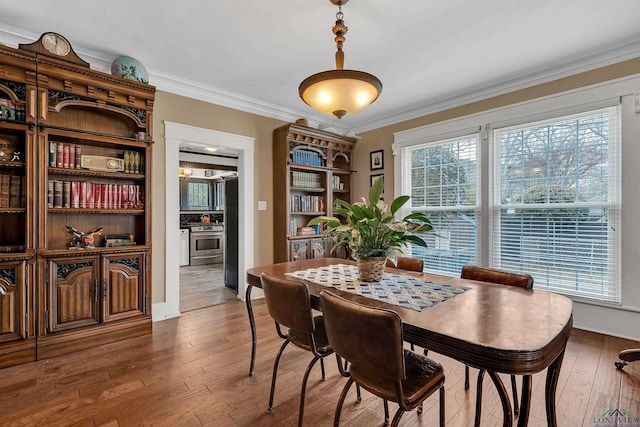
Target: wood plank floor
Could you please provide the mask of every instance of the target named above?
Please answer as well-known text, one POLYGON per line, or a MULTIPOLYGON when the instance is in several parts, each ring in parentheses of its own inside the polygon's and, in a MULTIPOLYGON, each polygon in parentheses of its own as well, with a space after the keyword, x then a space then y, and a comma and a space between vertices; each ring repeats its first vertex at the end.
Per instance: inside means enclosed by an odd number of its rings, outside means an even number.
MULTIPOLYGON (((235 301, 184 313, 182 317, 154 323, 154 334, 29 364, 0 370, 0 426, 296 426, 301 379, 311 354, 293 347, 287 348, 280 364, 273 414, 266 413, 273 361, 281 341, 262 301, 256 302, 255 307, 259 341, 255 376, 248 377, 250 334, 244 302, 235 301)), ((594 419, 610 409, 626 409, 631 415, 640 416, 640 362, 627 366, 623 372, 613 366, 618 350, 630 347, 640 347, 640 343, 574 329, 567 348, 558 386, 557 410, 559 426, 594 426, 594 419)), ((305 416, 305 426, 330 426, 338 396, 344 382, 332 358, 327 360, 328 381, 321 381, 319 367, 314 368, 309 380, 305 416)), ((446 374, 446 426, 473 426, 475 387, 468 391, 463 388, 463 364, 432 353, 444 366, 446 374)), ((345 403, 341 426, 382 426, 382 401, 363 391, 362 403, 355 402, 353 389, 345 403)), ((488 380, 484 385, 483 426, 501 426, 501 405, 491 384, 488 380)), ((427 400, 424 414, 408 413, 402 419, 402 426, 437 426, 438 393, 427 400)), ((546 425, 544 410, 544 376, 536 375, 533 382, 533 402, 529 425, 535 427, 546 425)), ((472 369, 472 382, 476 372, 472 369)))

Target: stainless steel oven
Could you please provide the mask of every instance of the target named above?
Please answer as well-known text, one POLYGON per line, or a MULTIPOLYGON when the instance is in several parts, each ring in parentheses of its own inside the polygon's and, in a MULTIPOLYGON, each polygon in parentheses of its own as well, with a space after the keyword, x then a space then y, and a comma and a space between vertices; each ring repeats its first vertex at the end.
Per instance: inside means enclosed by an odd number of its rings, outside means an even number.
POLYGON ((190 265, 198 265, 218 263, 222 263, 224 258, 224 226, 221 224, 204 224, 191 227, 190 240, 190 265))

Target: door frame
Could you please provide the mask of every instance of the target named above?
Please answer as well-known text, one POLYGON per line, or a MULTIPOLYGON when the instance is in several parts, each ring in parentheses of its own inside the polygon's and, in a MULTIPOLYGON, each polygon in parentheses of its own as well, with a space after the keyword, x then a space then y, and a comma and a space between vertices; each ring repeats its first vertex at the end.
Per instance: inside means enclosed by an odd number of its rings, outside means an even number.
MULTIPOLYGON (((233 149, 238 151, 238 175, 239 243, 238 265, 239 277, 244 277, 241 273, 254 266, 254 146, 255 138, 177 123, 164 121, 165 135, 165 302, 153 306, 153 321, 180 316, 179 303, 179 247, 171 237, 179 235, 179 190, 178 175, 180 142, 193 142, 218 147, 233 149)), ((238 299, 244 299, 246 286, 244 280, 238 280, 238 299)))

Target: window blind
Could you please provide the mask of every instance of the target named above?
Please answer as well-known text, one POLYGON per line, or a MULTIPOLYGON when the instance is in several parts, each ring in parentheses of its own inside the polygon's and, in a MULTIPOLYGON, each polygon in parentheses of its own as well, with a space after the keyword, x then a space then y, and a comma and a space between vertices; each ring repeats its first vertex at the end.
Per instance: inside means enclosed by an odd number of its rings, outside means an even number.
POLYGON ((496 129, 493 133, 493 168, 491 214, 491 263, 494 267, 531 274, 534 278, 534 287, 564 294, 612 302, 620 302, 620 226, 621 222, 620 119, 620 107, 615 106, 549 120, 496 129))
POLYGON ((422 258, 425 262, 425 268, 430 271, 459 275, 462 265, 476 262, 476 247, 479 211, 478 196, 478 133, 465 136, 405 147, 402 148, 402 194, 411 195, 405 214, 411 212, 424 212, 431 222, 435 231, 421 236, 427 244, 427 248, 412 245, 410 256, 422 258))

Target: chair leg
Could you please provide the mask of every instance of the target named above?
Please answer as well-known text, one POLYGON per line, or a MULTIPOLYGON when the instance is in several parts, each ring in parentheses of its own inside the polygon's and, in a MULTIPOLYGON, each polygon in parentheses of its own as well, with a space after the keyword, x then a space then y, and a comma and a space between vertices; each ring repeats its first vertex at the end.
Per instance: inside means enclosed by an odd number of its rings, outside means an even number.
POLYGON ((393 420, 391 424, 391 427, 396 427, 399 425, 400 419, 404 413, 405 412, 402 408, 401 405, 396 412, 394 416, 393 420))
POLYGON ((440 427, 444 427, 445 425, 445 391, 444 384, 440 389, 440 394, 439 398, 440 402, 440 427))
POLYGON ((385 399, 383 399, 384 413, 384 425, 387 426, 389 425, 389 416, 388 401, 385 399))
POLYGON ((326 381, 326 377, 324 363, 324 359, 322 358, 320 358, 321 370, 322 376, 322 380, 325 381, 326 381))
POLYGON ((315 356, 309 364, 305 372, 303 379, 301 393, 299 413, 299 422, 297 426, 302 427, 303 423, 304 408, 304 404, 306 395, 306 386, 310 372, 319 358, 322 364, 322 358, 319 356, 315 356))
POLYGON ((514 407, 514 412, 515 416, 518 416, 519 412, 519 406, 517 388, 515 375, 511 375, 511 382, 513 395, 514 407))
POLYGON ((272 381, 270 395, 269 402, 267 410, 268 413, 272 413, 273 409, 273 404, 277 374, 277 370, 280 358, 285 348, 288 344, 290 340, 285 340, 278 352, 275 360, 273 370, 272 377, 272 381))
POLYGON ((476 400, 475 417, 474 424, 475 427, 479 427, 480 426, 482 399, 483 377, 485 373, 485 370, 481 369, 478 373, 477 389, 476 400))
POLYGON ((352 378, 349 378, 342 391, 338 401, 334 418, 334 427, 339 427, 339 424, 342 407, 347 393, 353 382, 354 382, 352 378))
POLYGON ((423 411, 423 403, 420 403, 417 408, 416 411, 418 415, 421 415, 423 411))
POLYGON ((358 403, 362 401, 361 392, 359 384, 356 383, 357 403, 358 401, 358 403))
POLYGON ((470 385, 469 384, 469 368, 466 364, 465 367, 465 381, 464 386, 465 390, 468 390, 470 385))

